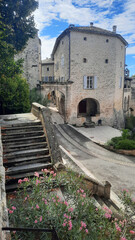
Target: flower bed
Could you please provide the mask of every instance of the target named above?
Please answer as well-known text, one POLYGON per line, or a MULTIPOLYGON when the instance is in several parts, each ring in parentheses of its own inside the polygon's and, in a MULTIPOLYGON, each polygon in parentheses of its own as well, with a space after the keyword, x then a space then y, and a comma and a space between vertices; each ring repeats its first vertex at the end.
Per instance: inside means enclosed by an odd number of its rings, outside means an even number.
MULTIPOLYGON (((135 226, 134 226, 130 216, 126 215, 121 220, 115 219, 112 212, 107 206, 102 209, 96 208, 85 183, 82 177, 77 177, 75 173, 68 171, 62 172, 57 174, 44 168, 43 172, 43 176, 39 176, 39 174, 35 172, 35 177, 31 179, 26 178, 18 181, 19 183, 19 190, 13 195, 8 195, 8 207, 10 226, 16 227, 43 228, 54 227, 60 240, 101 240, 107 239, 108 240, 118 240, 116 239, 127 240, 134 239, 135 235, 135 226), (58 188, 64 188, 65 195, 65 199, 57 194, 56 193, 58 188)), ((38 233, 38 237, 31 232, 14 232, 12 235, 12 240, 25 240, 44 239, 51 240, 51 235, 47 233, 38 233)), ((124 189, 122 196, 122 200, 125 205, 131 204, 134 210, 135 208, 135 204, 131 199, 127 192, 124 189)))

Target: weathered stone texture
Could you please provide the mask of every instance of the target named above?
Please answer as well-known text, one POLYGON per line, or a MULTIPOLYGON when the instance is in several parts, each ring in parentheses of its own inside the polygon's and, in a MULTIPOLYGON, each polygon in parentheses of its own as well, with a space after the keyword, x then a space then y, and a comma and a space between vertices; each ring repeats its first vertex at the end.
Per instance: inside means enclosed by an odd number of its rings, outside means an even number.
MULTIPOLYGON (((81 32, 77 27, 67 29, 60 35, 56 42, 52 55, 54 59, 54 78, 62 83, 63 79, 72 83, 69 87, 65 84, 65 122, 72 124, 82 125, 86 120, 86 116, 80 115, 78 114, 79 104, 83 99, 93 99, 99 106, 99 110, 94 117, 92 115, 92 121, 96 122, 101 119, 103 124, 117 127, 119 128, 124 127, 123 102, 124 73, 125 61, 125 47, 126 43, 120 35, 94 27, 90 28, 82 28, 81 32), (84 88, 84 76, 96 78, 96 87, 89 89, 84 88), (64 63, 63 60, 63 55, 64 57, 64 63)), ((61 86, 58 84, 57 89, 56 103, 60 102, 58 91, 61 91, 61 86)), ((44 91, 49 90, 49 86, 44 87, 44 91)), ((87 105, 88 108, 91 107, 87 105)), ((56 87, 55 92, 56 94, 56 87)))
POLYGON ((5 184, 5 168, 3 166, 3 153, 1 139, 1 128, 0 130, 0 239, 3 240, 7 240, 7 232, 2 231, 2 227, 7 227, 8 225, 8 216, 6 203, 6 199, 5 184))
POLYGON ((23 68, 23 77, 26 78, 29 85, 30 89, 37 87, 37 83, 38 85, 40 80, 41 82, 41 44, 40 40, 37 35, 34 39, 29 39, 27 44, 24 50, 18 54, 17 54, 15 58, 16 60, 22 58, 24 59, 23 68))

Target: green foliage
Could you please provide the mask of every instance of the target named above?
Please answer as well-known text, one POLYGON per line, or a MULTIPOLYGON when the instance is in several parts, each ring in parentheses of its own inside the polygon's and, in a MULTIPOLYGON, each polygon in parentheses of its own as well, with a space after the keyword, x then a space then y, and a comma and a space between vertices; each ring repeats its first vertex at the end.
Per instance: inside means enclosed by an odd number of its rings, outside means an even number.
POLYGON ((135 149, 135 141, 134 140, 126 139, 122 139, 124 140, 120 140, 115 146, 116 149, 120 149, 131 150, 135 149))
POLYGON ((129 130, 127 129, 122 129, 122 139, 124 140, 130 138, 130 134, 131 135, 129 130))
POLYGON ((22 76, 17 74, 13 76, 15 77, 4 77, 6 76, 1 77, 0 82, 0 94, 1 112, 3 114, 8 114, 28 112, 30 111, 29 94, 29 88, 27 83, 26 80, 21 77, 22 76))
POLYGON ((47 106, 49 102, 50 101, 46 98, 43 98, 43 97, 39 91, 38 89, 34 88, 31 90, 30 91, 30 104, 33 104, 31 103, 36 102, 44 106, 47 106))
POLYGON ((1 19, 2 23, 3 23, 8 26, 7 33, 8 31, 8 33, 5 39, 7 43, 12 44, 14 48, 18 51, 22 50, 22 49, 26 44, 28 40, 30 37, 34 37, 37 32, 34 22, 34 18, 32 14, 34 10, 38 7, 38 1, 34 0, 0 0, 0 7, 1 19))
POLYGON ((111 146, 115 149, 120 149, 131 150, 135 149, 134 133, 133 135, 129 130, 130 129, 123 129, 122 132, 122 136, 120 137, 115 137, 113 138, 109 141, 108 141, 107 145, 110 146, 111 146))
POLYGON ((126 128, 130 130, 133 130, 131 129, 135 128, 135 116, 131 115, 128 117, 126 117, 125 125, 125 129, 126 128))
MULTIPOLYGON (((83 178, 79 178, 72 171, 57 173, 44 169, 42 178, 38 173, 35 173, 35 177, 31 179, 26 178, 18 181, 20 186, 18 191, 13 198, 13 194, 9 197, 8 204, 9 219, 10 225, 16 227, 39 228, 47 228, 54 227, 60 240, 121 240, 131 240, 132 236, 129 231, 135 232, 135 227, 129 218, 126 219, 124 214, 123 219, 119 220, 114 217, 111 210, 107 207, 100 208, 96 208, 94 204, 94 200, 90 197, 91 195, 87 188, 88 187, 83 178), (57 195, 56 189, 62 186, 65 200, 57 195)), ((50 234, 44 233, 38 234, 38 238, 31 232, 14 232, 12 235, 12 240, 17 240, 21 239, 25 240, 30 239, 30 240, 41 239, 51 240, 50 234)), ((122 201, 126 200, 123 196, 122 201)), ((130 203, 131 206, 132 201, 130 203)))

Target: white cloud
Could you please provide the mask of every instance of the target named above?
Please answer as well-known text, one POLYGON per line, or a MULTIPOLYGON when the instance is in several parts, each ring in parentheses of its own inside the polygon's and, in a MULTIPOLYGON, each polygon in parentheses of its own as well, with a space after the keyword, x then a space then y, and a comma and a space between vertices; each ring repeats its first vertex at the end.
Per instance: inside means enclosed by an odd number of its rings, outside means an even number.
POLYGON ((42 56, 41 55, 42 60, 46 58, 50 58, 50 53, 51 55, 54 45, 54 44, 56 40, 56 38, 51 38, 48 36, 44 36, 40 37, 42 45, 41 44, 41 48, 42 56))
POLYGON ((133 47, 128 47, 126 51, 127 55, 135 54, 135 46, 131 46, 133 47))
MULTIPOLYGON (((113 8, 113 4, 114 0, 39 0, 39 9, 35 11, 35 20, 37 27, 39 30, 39 35, 44 28, 52 24, 52 20, 65 21, 70 24, 89 25, 89 22, 96 22, 96 26, 110 30, 112 30, 112 25, 117 25, 117 32, 121 34, 128 42, 130 44, 135 42, 135 0, 127 0, 123 1, 123 12, 115 15, 115 9, 113 8), (110 13, 111 18, 108 18, 110 13)), ((49 52, 53 47, 55 38, 50 38, 47 36, 41 37, 42 43, 42 49, 43 55, 48 56, 49 52), (43 45, 48 44, 45 46, 43 45)), ((127 54, 134 54, 135 52, 134 46, 127 49, 127 54)), ((117 0, 118 6, 121 0, 117 0)))

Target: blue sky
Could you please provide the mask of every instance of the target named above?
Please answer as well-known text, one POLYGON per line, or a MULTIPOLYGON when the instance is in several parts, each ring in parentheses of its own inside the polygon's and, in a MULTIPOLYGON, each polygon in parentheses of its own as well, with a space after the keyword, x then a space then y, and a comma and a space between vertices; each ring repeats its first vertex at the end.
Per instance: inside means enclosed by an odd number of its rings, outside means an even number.
POLYGON ((117 33, 121 34, 125 38, 129 44, 126 53, 126 63, 130 71, 130 75, 135 74, 135 0, 39 0, 39 7, 34 14, 35 18, 36 26, 39 30, 39 36, 42 42, 42 59, 49 57, 51 53, 56 39, 63 30, 69 26, 69 24, 74 24, 77 26, 89 26, 90 22, 94 22, 94 26, 103 28, 108 30, 112 30, 112 25, 117 25, 117 33))

